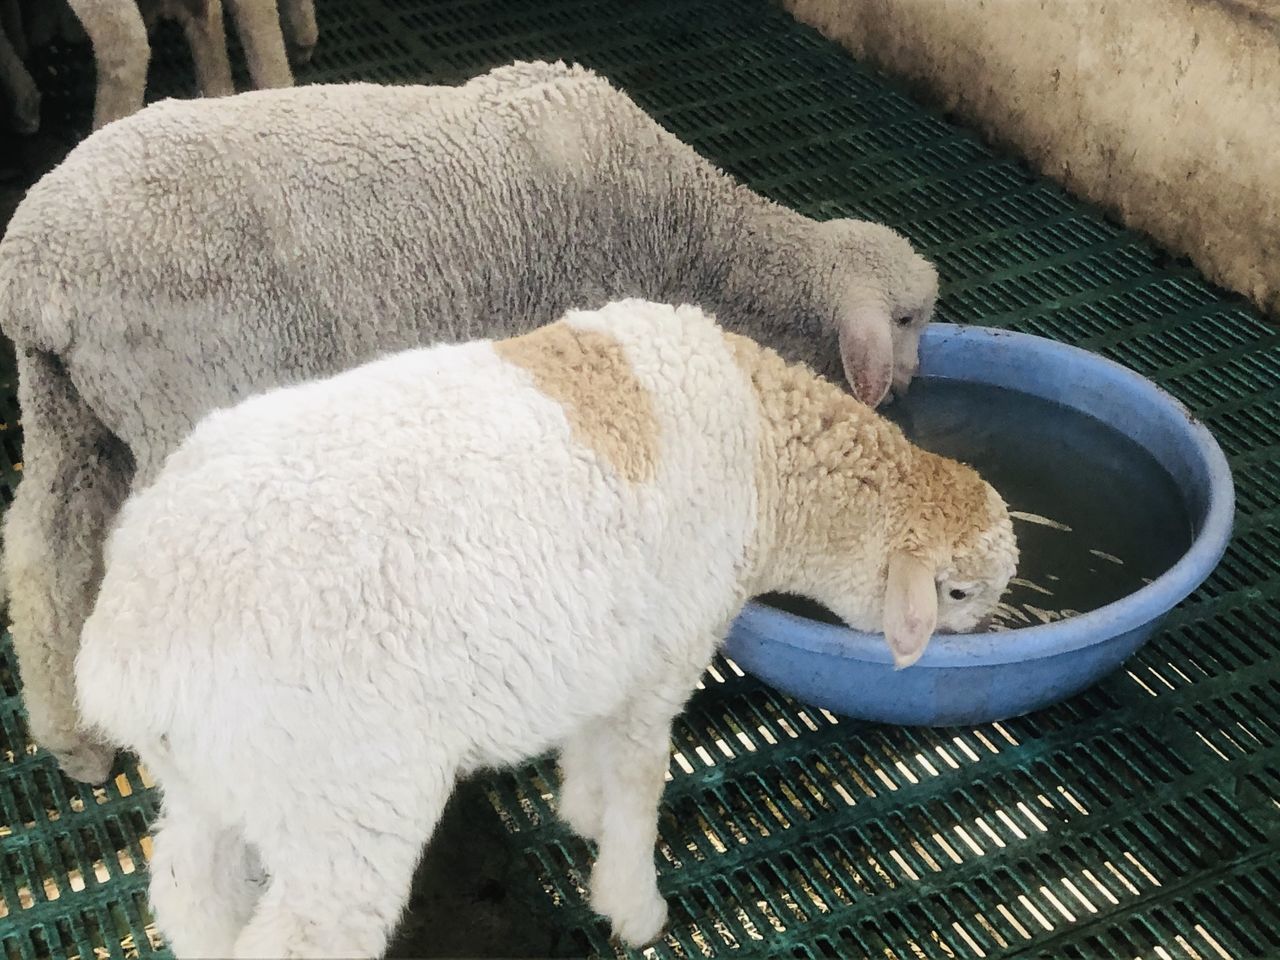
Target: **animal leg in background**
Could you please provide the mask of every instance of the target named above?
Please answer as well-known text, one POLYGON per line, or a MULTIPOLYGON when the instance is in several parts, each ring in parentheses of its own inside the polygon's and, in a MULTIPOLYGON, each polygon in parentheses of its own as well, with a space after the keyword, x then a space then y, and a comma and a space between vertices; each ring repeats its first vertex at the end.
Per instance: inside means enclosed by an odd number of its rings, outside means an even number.
POLYGON ((116 751, 81 730, 75 696, 74 666, 82 626, 92 608, 102 573, 101 544, 129 488, 133 471, 131 458, 119 442, 84 404, 59 361, 45 353, 18 348, 18 390, 24 433, 24 475, 4 522, 4 561, 13 641, 20 668, 31 733, 37 744, 54 754, 69 777, 96 784, 106 780, 116 751))
POLYGON ((222 0, 181 0, 173 9, 175 17, 181 25, 192 53, 198 88, 204 97, 218 97, 234 94, 235 90, 227 48, 222 4, 222 0))
POLYGON ((150 48, 143 17, 135 0, 67 0, 92 41, 97 74, 97 81, 93 125, 95 131, 113 121, 137 112, 143 107, 150 48))
POLYGON ((0 91, 4 92, 12 105, 16 129, 20 133, 33 133, 38 129, 40 120, 40 94, 30 74, 24 65, 25 39, 20 12, 16 5, 16 0, 0 0, 4 16, 0 21, 0 91))
POLYGON ((296 65, 309 63, 318 40, 318 30, 316 19, 314 0, 280 0, 280 13, 291 58, 296 65))
POLYGON ((0 34, 6 35, 11 46, 20 60, 26 61, 29 51, 29 40, 28 33, 24 25, 24 16, 19 0, 0 0, 0 34))
POLYGON ((286 54, 279 12, 275 0, 227 0, 244 50, 253 86, 258 89, 291 87, 293 78, 286 54))

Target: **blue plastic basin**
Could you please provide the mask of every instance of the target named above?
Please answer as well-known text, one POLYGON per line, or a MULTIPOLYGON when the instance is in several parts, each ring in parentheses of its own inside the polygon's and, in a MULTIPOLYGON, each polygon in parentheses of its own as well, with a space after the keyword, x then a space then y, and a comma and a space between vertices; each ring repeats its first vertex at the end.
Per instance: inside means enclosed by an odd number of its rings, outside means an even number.
POLYGON ((1181 403, 1140 375, 1092 353, 1043 338, 985 328, 935 324, 928 328, 921 342, 921 376, 984 383, 1043 398, 1100 419, 1141 445, 1164 467, 1179 486, 1194 526, 1194 540, 1180 560, 1156 580, 1122 599, 1072 619, 994 634, 936 635, 916 665, 896 672, 882 637, 814 621, 756 603, 748 605, 731 630, 724 652, 746 671, 802 701, 847 716, 897 724, 926 725, 975 724, 1019 715, 1067 698, 1115 670, 1153 634, 1169 611, 1206 579, 1222 557, 1232 531, 1235 493, 1228 463, 1214 438, 1181 403))

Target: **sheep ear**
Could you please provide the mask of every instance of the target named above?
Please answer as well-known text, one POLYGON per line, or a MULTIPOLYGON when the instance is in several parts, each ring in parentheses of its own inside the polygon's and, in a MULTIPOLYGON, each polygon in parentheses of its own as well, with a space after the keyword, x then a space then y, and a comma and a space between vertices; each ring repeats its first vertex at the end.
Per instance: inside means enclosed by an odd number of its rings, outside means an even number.
POLYGON ((920 659, 936 627, 937 619, 937 588, 934 578, 935 572, 930 565, 904 552, 894 552, 889 561, 883 620, 884 635, 893 655, 896 669, 902 669, 910 666, 920 659))
POLYGON ((893 374, 893 349, 891 328, 892 320, 886 311, 872 308, 854 311, 842 321, 839 331, 839 343, 843 368, 855 395, 864 403, 873 408, 881 402, 891 386, 893 374))

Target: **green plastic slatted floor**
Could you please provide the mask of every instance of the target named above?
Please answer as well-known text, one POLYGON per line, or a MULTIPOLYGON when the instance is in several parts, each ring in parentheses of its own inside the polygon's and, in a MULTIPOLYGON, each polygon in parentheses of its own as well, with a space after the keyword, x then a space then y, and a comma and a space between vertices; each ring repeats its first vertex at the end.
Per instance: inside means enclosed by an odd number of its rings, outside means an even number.
MULTIPOLYGON (((590 64, 617 81, 674 132, 763 192, 815 216, 855 215, 883 220, 903 230, 939 265, 945 282, 939 319, 1010 326, 1087 346, 1152 377, 1189 403, 1210 425, 1231 458, 1239 486, 1239 529, 1219 570, 1173 615, 1165 632, 1121 671, 1088 693, 1035 715, 977 729, 905 730, 842 721, 802 707, 717 663, 677 729, 657 861, 672 910, 670 933, 649 956, 1177 958, 1280 957, 1280 611, 1280 528, 1280 335, 1233 298, 917 103, 766 3, 726 0, 321 0, 322 45, 304 80, 456 81, 512 57, 565 57, 590 64)), ((11 652, 0 648, 0 934, 5 958, 145 952, 144 835, 155 798, 134 770, 100 792, 72 786, 25 743, 11 652)), ((607 932, 583 903, 589 851, 554 820, 554 765, 541 761, 484 784, 536 891, 524 908, 564 931, 573 951, 613 955, 607 932)), ((67 58, 49 75, 51 113, 82 124, 92 81, 83 59, 67 58)), ((172 30, 163 36, 152 74, 155 91, 183 93, 189 85, 185 53, 172 30)))

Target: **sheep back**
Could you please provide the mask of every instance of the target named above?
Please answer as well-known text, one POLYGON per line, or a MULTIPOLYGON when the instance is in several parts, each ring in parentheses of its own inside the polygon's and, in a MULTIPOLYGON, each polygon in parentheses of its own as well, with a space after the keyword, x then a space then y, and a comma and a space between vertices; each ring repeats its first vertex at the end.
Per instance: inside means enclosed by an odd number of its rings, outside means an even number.
MULTIPOLYGON (((590 72, 560 64, 520 64, 483 75, 460 87, 308 86, 208 100, 164 101, 94 134, 28 193, 0 246, 0 325, 14 341, 59 355, 87 403, 144 461, 157 442, 165 453, 204 413, 258 391, 333 373, 378 355, 431 342, 518 333, 551 321, 571 307, 592 307, 627 295, 716 304, 752 208, 795 219, 739 187, 654 122, 627 97, 590 72)), ((767 242, 786 245, 781 228, 767 242)))

